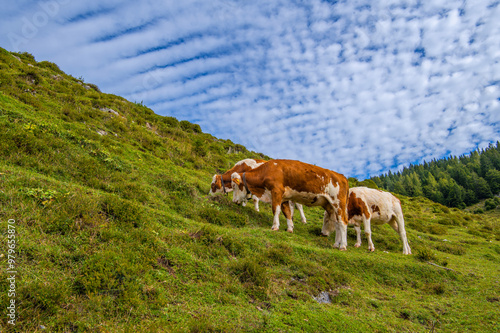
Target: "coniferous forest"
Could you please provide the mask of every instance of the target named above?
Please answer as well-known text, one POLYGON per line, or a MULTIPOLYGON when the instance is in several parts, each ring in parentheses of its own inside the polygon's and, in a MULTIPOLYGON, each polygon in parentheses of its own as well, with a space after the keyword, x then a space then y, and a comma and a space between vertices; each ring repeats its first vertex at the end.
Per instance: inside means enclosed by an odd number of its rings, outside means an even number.
POLYGON ((450 207, 464 208, 477 203, 482 200, 486 199, 485 208, 495 208, 499 201, 495 196, 500 193, 500 144, 497 140, 496 146, 491 143, 488 148, 474 151, 468 155, 463 155, 459 157, 454 156, 446 159, 434 160, 418 165, 413 165, 406 167, 400 172, 386 174, 371 178, 379 187, 395 193, 413 197, 421 196, 450 207))

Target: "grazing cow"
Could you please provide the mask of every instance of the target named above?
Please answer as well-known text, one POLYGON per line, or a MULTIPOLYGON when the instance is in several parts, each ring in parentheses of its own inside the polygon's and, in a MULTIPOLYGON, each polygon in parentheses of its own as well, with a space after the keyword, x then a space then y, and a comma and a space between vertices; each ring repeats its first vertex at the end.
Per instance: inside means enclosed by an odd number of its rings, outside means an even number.
MULTIPOLYGON (((231 169, 220 175, 214 175, 212 179, 211 188, 209 194, 212 195, 216 193, 228 193, 232 191, 231 180, 231 174, 235 172, 242 173, 253 169, 258 167, 267 162, 268 161, 257 159, 244 159, 244 160, 237 162, 231 169)), ((299 203, 295 203, 301 217, 301 221, 306 224, 306 219, 305 215, 303 211, 303 207, 299 203)), ((259 212, 259 202, 260 198, 253 196, 255 210, 259 212)), ((291 201, 289 209, 291 214, 293 217, 293 204, 291 201)), ((269 202, 264 200, 264 202, 269 202)), ((246 202, 243 204, 246 205, 246 202)))
POLYGON ((255 195, 263 200, 271 202, 274 216, 272 230, 279 230, 279 215, 282 209, 287 219, 287 230, 293 233, 293 224, 290 214, 283 203, 290 200, 309 206, 322 206, 326 211, 323 223, 322 234, 328 236, 335 228, 337 232, 335 245, 345 251, 347 244, 347 235, 346 231, 348 219, 347 211, 348 189, 347 179, 342 175, 332 171, 298 161, 290 160, 272 160, 257 168, 243 173, 234 172, 231 176, 233 191, 233 202, 242 203, 248 200, 248 196, 255 195))
MULTIPOLYGON (((245 172, 253 169, 265 163, 265 160, 255 159, 245 159, 236 163, 231 169, 220 175, 214 175, 212 179, 211 188, 209 194, 212 195, 216 193, 228 193, 232 191, 231 182, 231 174, 235 172, 245 172)), ((257 212, 259 210, 259 200, 256 198, 254 198, 254 206, 257 212)))
POLYGON ((375 250, 371 237, 371 224, 380 225, 387 223, 399 234, 403 243, 403 254, 411 254, 411 250, 407 240, 404 223, 404 220, 400 200, 390 193, 365 187, 356 187, 349 190, 348 212, 349 220, 349 224, 354 224, 357 234, 357 240, 355 247, 361 246, 361 239, 360 224, 364 223, 364 230, 368 240, 368 248, 370 252, 375 250))

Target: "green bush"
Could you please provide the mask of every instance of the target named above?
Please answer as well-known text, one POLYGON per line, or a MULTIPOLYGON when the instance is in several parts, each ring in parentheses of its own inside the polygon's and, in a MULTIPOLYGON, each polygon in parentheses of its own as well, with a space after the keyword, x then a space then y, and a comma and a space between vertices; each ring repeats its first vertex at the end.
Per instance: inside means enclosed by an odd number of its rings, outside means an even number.
POLYGON ((41 68, 45 68, 57 73, 58 74, 64 74, 64 73, 59 67, 59 66, 54 63, 47 61, 42 61, 38 63, 37 66, 41 68))
POLYGON ((459 245, 443 243, 436 246, 436 249, 442 252, 444 252, 456 255, 463 255, 466 253, 466 249, 463 246, 459 245))
POLYGON ((71 289, 66 283, 48 273, 44 277, 43 281, 39 280, 28 284, 21 287, 19 294, 22 298, 23 308, 29 310, 37 309, 46 314, 55 314, 59 309, 62 303, 66 301, 71 289))
POLYGON ((102 205, 102 210, 106 215, 107 217, 111 219, 116 223, 120 225, 127 225, 135 227, 139 227, 141 225, 145 222, 146 216, 144 208, 139 204, 135 201, 133 201, 122 199, 114 195, 106 195, 103 200, 102 205))
POLYGON ((201 139, 197 138, 196 138, 193 143, 193 150, 197 155, 201 157, 205 157, 207 154, 207 149, 204 142, 201 139))
POLYGON ((478 208, 474 210, 474 214, 484 214, 484 210, 482 208, 478 208))
POLYGON ((447 289, 446 284, 442 283, 430 283, 432 284, 428 284, 425 286, 425 290, 430 294, 441 295, 445 293, 447 289))
POLYGON ((431 234, 438 235, 443 235, 447 234, 447 229, 444 227, 440 225, 434 225, 436 224, 429 226, 428 230, 431 234))
POLYGON ((267 273, 265 268, 259 264, 255 258, 252 259, 249 258, 238 261, 230 267, 230 273, 235 275, 238 279, 249 292, 253 296, 261 299, 266 297, 266 292, 269 285, 269 277, 267 273))
POLYGON ((491 198, 485 201, 484 206, 485 210, 491 210, 495 209, 498 205, 498 203, 495 199, 491 198))
POLYGON ((290 263, 290 257, 292 256, 293 250, 288 244, 282 242, 275 245, 271 247, 267 250, 266 257, 272 261, 272 262, 282 264, 286 264, 290 263))
POLYGON ((425 261, 431 261, 436 260, 436 257, 432 250, 428 248, 421 248, 416 250, 416 256, 415 256, 418 260, 425 261))
POLYGON ((138 286, 136 279, 141 268, 140 265, 131 262, 122 255, 110 250, 107 250, 91 256, 85 262, 74 282, 74 288, 79 295, 107 294, 115 296, 122 296, 126 290, 130 289, 135 290, 138 286))
MULTIPOLYGON (((183 120, 179 122, 181 129, 182 129, 187 132, 196 132, 195 129, 196 126, 200 127, 199 126, 199 125, 192 124, 192 123, 186 120, 183 120)), ((200 131, 201 133, 201 130, 200 131)))

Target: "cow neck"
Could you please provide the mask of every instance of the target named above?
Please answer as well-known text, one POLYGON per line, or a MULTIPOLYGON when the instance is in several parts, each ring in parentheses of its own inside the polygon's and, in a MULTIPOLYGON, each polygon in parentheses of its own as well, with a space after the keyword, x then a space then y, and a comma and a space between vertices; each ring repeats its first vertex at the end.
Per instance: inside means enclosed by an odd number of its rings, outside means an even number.
POLYGON ((223 189, 223 193, 226 194, 227 194, 224 181, 223 179, 223 175, 220 175, 222 187, 223 189))
POLYGON ((249 190, 246 179, 246 173, 245 171, 242 175, 242 179, 246 190, 248 194, 253 195, 251 191, 249 190))

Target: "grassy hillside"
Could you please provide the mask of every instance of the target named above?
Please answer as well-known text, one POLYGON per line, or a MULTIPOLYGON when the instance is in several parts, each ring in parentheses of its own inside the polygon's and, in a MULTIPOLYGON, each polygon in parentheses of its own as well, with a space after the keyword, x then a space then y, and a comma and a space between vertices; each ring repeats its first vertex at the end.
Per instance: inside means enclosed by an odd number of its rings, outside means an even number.
POLYGON ((305 208, 308 224, 297 223, 293 234, 271 231, 272 218, 269 205, 262 204, 260 214, 250 205, 243 207, 233 205, 229 196, 207 197, 212 174, 228 168, 237 161, 249 157, 268 158, 229 142, 201 132, 199 126, 154 114, 150 109, 115 96, 101 93, 96 86, 64 74, 53 63, 37 62, 29 54, 12 54, 0 48, 0 285, 0 332, 336 332, 459 332, 500 331, 499 309, 500 220, 498 210, 479 214, 448 208, 422 198, 401 198, 406 219, 408 236, 413 255, 403 257, 400 239, 389 226, 373 227, 374 253, 367 253, 366 239, 361 248, 354 248, 355 232, 349 229, 349 247, 346 253, 333 249, 334 238, 321 237, 322 210, 305 208), (7 309, 13 299, 16 306, 15 326, 10 324, 7 309), (9 271, 14 270, 15 296, 8 295, 12 288, 9 271), (9 263, 8 251, 11 244, 15 259, 9 263))

